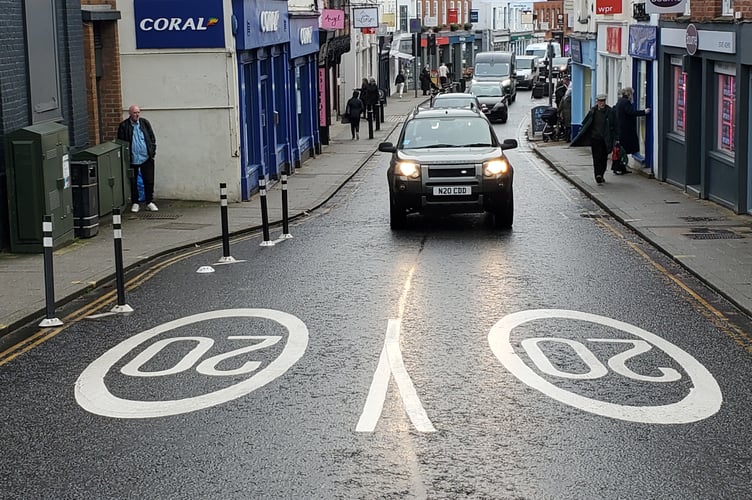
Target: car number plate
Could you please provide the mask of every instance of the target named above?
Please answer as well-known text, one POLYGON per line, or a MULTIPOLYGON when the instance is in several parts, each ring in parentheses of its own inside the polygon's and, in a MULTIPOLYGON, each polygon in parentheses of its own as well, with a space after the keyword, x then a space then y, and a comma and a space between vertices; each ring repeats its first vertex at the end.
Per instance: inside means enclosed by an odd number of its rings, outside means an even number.
POLYGON ((471 186, 433 186, 433 195, 438 196, 456 196, 471 195, 472 191, 471 186))

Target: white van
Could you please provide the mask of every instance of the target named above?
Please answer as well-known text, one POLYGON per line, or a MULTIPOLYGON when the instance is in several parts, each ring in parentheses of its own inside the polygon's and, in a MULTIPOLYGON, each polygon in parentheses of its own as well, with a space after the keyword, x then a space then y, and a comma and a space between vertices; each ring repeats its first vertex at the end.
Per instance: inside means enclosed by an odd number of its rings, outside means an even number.
MULTIPOLYGON (((547 51, 549 43, 547 42, 537 43, 529 44, 525 49, 525 55, 537 56, 541 62, 546 59, 547 51)), ((551 42, 553 50, 553 57, 562 57, 561 48, 559 42, 551 42)))

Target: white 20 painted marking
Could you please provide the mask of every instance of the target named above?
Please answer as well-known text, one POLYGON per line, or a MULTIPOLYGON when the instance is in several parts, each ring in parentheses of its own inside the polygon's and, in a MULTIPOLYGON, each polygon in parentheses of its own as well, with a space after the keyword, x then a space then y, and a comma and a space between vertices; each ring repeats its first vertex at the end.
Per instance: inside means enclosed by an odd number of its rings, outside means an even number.
MULTIPOLYGON (((488 335, 489 344, 495 355, 510 372, 527 385, 565 404, 599 415, 629 421, 660 424, 680 424, 698 421, 712 416, 720 409, 723 397, 720 388, 711 373, 687 352, 654 334, 630 324, 602 316, 572 310, 543 309, 523 311, 508 315, 494 325, 488 335), (663 383, 681 380, 681 374, 670 368, 659 368, 662 376, 647 376, 635 373, 625 365, 628 360, 651 349, 654 345, 673 359, 685 370, 693 385, 686 397, 675 403, 659 406, 627 406, 591 399, 562 389, 544 379, 534 371, 515 353, 510 340, 512 329, 529 321, 551 318, 573 319, 599 324, 633 335, 642 340, 622 339, 587 339, 592 342, 628 343, 633 347, 609 359, 608 364, 611 369, 623 376, 637 380, 663 383)), ((540 371, 552 376, 574 379, 595 379, 604 376, 609 370, 580 342, 566 339, 547 337, 521 340, 521 344, 540 371), (588 373, 574 374, 560 371, 550 363, 538 346, 539 342, 559 342, 569 345, 589 369, 588 373)))
MULTIPOLYGON (((307 347, 308 331, 304 323, 295 316, 276 310, 247 308, 212 311, 174 320, 133 336, 107 351, 84 370, 75 384, 75 396, 79 405, 91 413, 116 418, 147 418, 181 414, 217 405, 244 396, 281 376, 302 357, 307 347), (289 331, 288 339, 280 355, 260 371, 246 380, 208 394, 178 400, 160 401, 141 401, 118 398, 109 392, 104 380, 106 375, 117 362, 140 345, 158 335, 180 327, 204 321, 229 317, 252 318, 266 318, 281 324, 289 331)), ((122 374, 138 377, 170 375, 191 369, 214 344, 214 340, 204 337, 182 337, 157 341, 145 349, 121 369, 122 374), (196 346, 173 367, 157 372, 143 372, 140 368, 166 346, 173 342, 187 340, 197 342, 196 346)), ((261 365, 257 362, 249 362, 233 370, 218 370, 217 366, 222 360, 248 352, 265 348, 278 343, 281 337, 275 336, 230 336, 229 339, 256 342, 252 345, 207 358, 197 364, 196 370, 203 375, 216 376, 227 376, 254 373, 261 365)))

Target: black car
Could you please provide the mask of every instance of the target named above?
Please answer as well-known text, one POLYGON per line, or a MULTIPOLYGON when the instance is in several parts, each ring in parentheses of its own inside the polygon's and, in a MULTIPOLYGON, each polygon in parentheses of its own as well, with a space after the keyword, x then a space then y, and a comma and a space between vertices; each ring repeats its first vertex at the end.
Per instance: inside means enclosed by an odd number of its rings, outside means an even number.
POLYGON ((386 142, 379 144, 379 151, 391 153, 391 161, 387 172, 390 206, 390 224, 392 229, 404 228, 408 213, 480 213, 486 211, 493 213, 495 225, 500 228, 511 228, 513 221, 514 204, 513 195, 513 168, 502 151, 518 147, 515 139, 499 141, 490 122, 478 111, 470 109, 417 109, 404 123, 397 143, 386 142))
POLYGON ((505 124, 508 119, 508 101, 509 97, 506 93, 501 83, 495 82, 474 82, 466 92, 475 96, 481 104, 484 113, 491 122, 500 121, 505 124))
POLYGON ((482 109, 483 107, 479 101, 474 95, 466 93, 446 93, 435 96, 431 101, 431 107, 437 109, 455 108, 482 109))

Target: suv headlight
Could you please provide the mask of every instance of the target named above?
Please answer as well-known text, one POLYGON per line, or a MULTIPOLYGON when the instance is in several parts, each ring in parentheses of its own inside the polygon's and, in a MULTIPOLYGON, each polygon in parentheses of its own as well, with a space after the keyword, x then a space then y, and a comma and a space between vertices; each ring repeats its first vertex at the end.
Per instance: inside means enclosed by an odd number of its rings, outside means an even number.
POLYGON ((507 87, 511 86, 511 81, 510 79, 506 79, 502 81, 502 85, 503 87, 507 87))
POLYGON ((413 162, 405 161, 399 161, 395 167, 395 173, 400 176, 404 176, 412 178, 418 178, 420 175, 420 169, 419 165, 413 162))
POLYGON ((488 161, 483 164, 483 169, 484 175, 489 177, 496 176, 500 174, 504 174, 508 172, 510 168, 509 164, 505 158, 496 159, 488 161))

